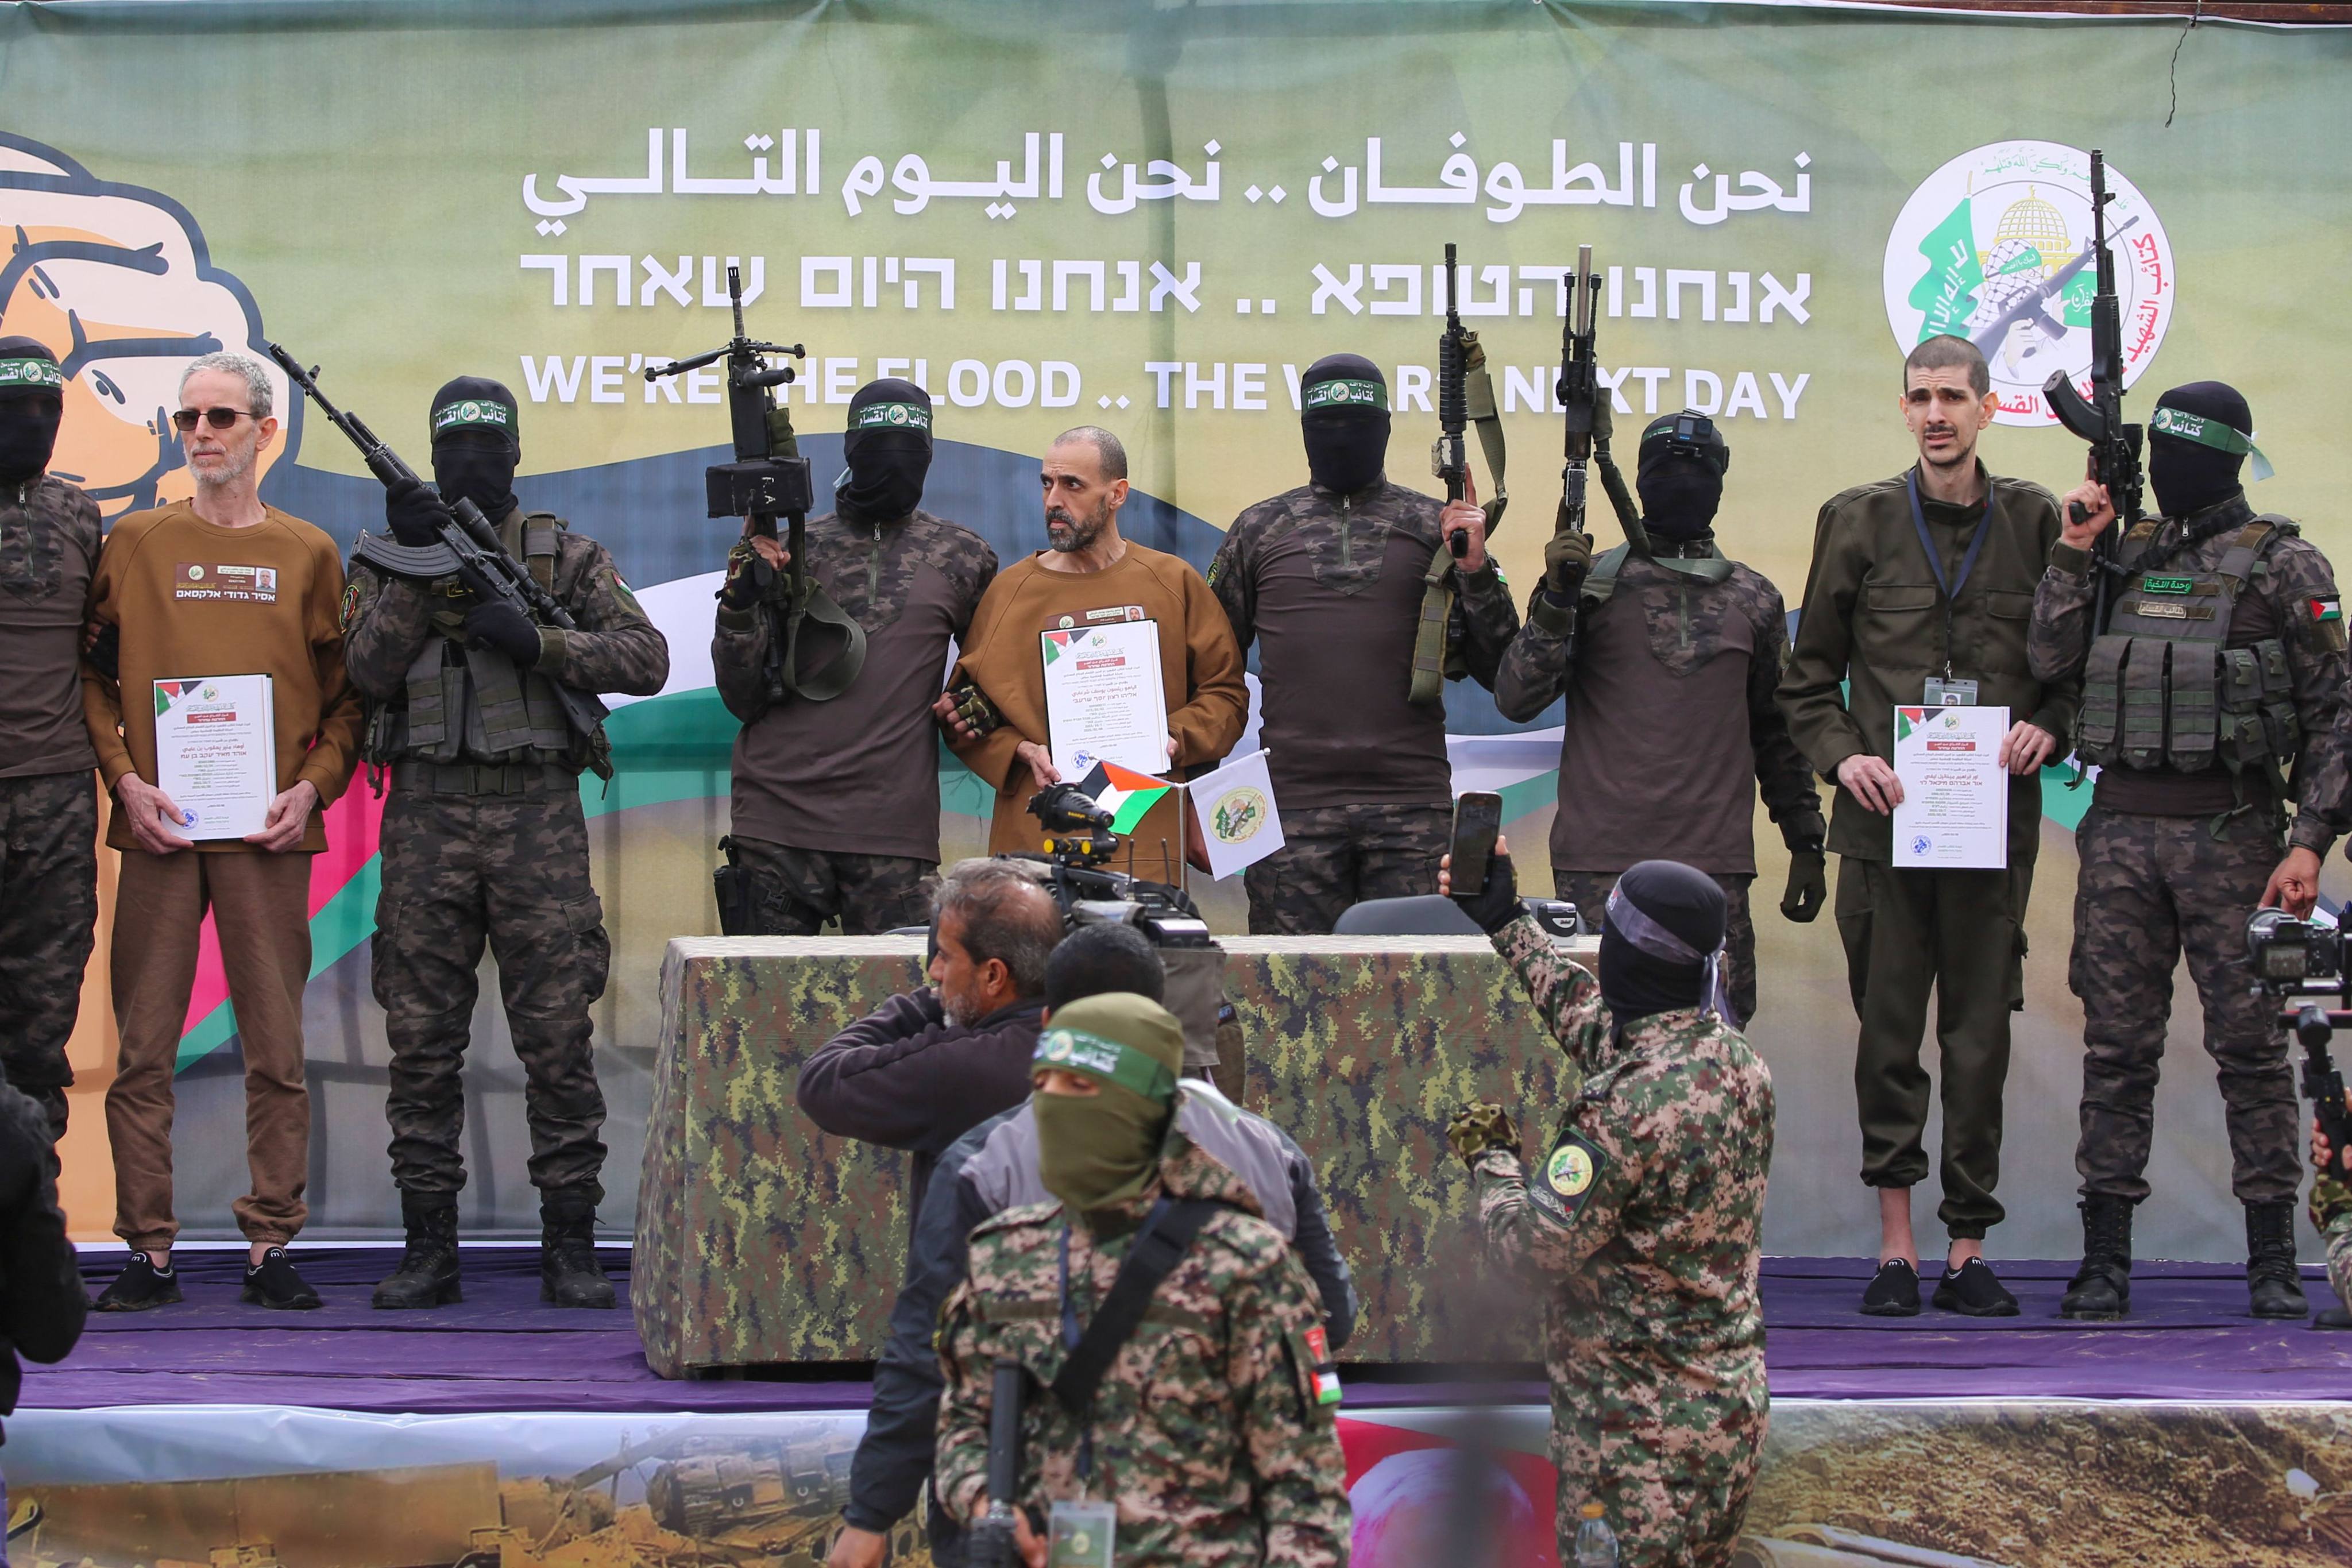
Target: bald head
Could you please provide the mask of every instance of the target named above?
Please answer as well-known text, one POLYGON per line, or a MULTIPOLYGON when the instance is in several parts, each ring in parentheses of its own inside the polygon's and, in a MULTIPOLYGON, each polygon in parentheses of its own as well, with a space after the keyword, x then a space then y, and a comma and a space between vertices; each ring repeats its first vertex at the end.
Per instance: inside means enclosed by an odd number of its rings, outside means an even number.
POLYGON ((1125 479, 1129 475, 1128 460, 1123 445, 1114 434, 1102 427, 1089 425, 1074 427, 1059 435, 1052 445, 1056 451, 1066 447, 1091 450, 1096 459, 1096 478, 1105 482, 1125 479))

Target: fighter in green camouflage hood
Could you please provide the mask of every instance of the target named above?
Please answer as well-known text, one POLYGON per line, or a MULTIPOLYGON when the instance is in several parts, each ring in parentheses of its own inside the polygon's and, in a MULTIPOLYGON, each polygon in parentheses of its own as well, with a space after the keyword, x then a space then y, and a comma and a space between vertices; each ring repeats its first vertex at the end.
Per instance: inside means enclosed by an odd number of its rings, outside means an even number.
POLYGON ((1172 1112, 1184 1047, 1181 1023, 1166 1008, 1137 994, 1111 994, 1081 999, 1054 1013, 1034 1050, 1032 1075, 1038 1091, 1034 1100, 1042 1183, 1073 1214, 1098 1233, 1097 1213, 1139 1196, 1155 1171, 1172 1112))

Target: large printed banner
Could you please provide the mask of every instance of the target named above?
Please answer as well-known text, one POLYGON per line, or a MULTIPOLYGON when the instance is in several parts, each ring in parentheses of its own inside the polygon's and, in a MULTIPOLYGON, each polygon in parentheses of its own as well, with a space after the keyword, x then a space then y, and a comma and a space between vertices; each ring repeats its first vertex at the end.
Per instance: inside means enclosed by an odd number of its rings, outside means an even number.
MULTIPOLYGON (((2245 389, 2280 476, 2258 494, 2332 547, 2341 448, 2321 379, 2348 346, 2331 298, 2347 225, 2346 33, 2086 18, 1974 17, 1757 5, 1454 3, 1186 6, 1070 0, 958 5, 14 6, 1 16, 0 211, 5 328, 51 342, 69 375, 58 463, 116 516, 191 490, 164 417, 189 355, 283 341, 420 468, 430 392, 456 374, 498 376, 520 397, 525 500, 606 542, 673 644, 670 689, 614 715, 619 781, 587 796, 618 962, 598 1029, 611 1121, 608 1220, 626 1225, 664 939, 714 929, 709 879, 732 728, 709 688, 709 596, 733 524, 704 519, 700 471, 727 433, 716 371, 648 382, 643 373, 727 338, 726 272, 740 268, 752 333, 807 347, 790 405, 821 481, 835 473, 845 403, 866 379, 911 375, 940 405, 929 508, 979 529, 1006 560, 1043 545, 1033 461, 1058 430, 1089 421, 1118 432, 1134 460, 1129 535, 1203 563, 1240 508, 1306 478, 1296 422, 1301 369, 1343 349, 1383 365, 1398 408, 1391 475, 1425 489, 1447 242, 1459 246, 1458 308, 1488 345, 1514 459, 1498 555, 1522 588, 1535 578, 1555 499, 1563 271, 1589 244, 1601 269, 1600 353, 1620 430, 1685 405, 1715 415, 1734 449, 1721 537, 1798 601, 1819 503, 1911 458, 1895 404, 1900 354, 1927 333, 1965 332, 1990 354, 2002 412, 1982 445, 1990 466, 2063 488, 2083 458, 2040 399, 2048 374, 2088 368, 2088 151, 2107 153, 2133 409, 2168 384, 2223 376, 2245 389)), ((394 1223, 380 1117, 385 1049, 365 975, 378 802, 359 784, 334 808, 315 882, 310 1058, 321 1108, 311 1193, 315 1226, 351 1234, 394 1223)), ((2053 784, 2014 1100, 2038 1125, 2011 1164, 2039 1195, 2017 1247, 2065 1250, 2077 1014, 2063 985, 2077 795, 2053 784)), ((1846 1008, 1832 931, 1766 916, 1762 1043, 1782 1081, 1783 1149, 1852 1150, 1846 1008)), ((2189 1006, 2161 1110, 2149 1247, 2218 1257, 2237 1245, 2219 1122, 2189 1006)), ((215 962, 203 969, 182 1052, 182 1213, 216 1229, 244 1183, 233 1020, 215 962)), ((488 1005, 470 1076, 468 1226, 529 1226, 518 1073, 488 1005)), ((1474 686, 1448 693, 1460 786, 1505 787, 1517 837, 1538 845, 1552 808, 1555 712, 1518 739, 1474 686)), ((348 541, 382 512, 353 451, 278 386, 286 427, 264 494, 348 541)), ((1776 1247, 1825 1253, 1873 1211, 1840 1156, 1776 1180, 1776 1247)), ((94 987, 67 1169, 78 1231, 102 1232, 110 1206, 98 1100, 110 1052, 94 987)), ((946 759, 948 854, 975 847, 988 790, 946 759)), ((1231 882, 1206 900, 1223 930, 1241 924, 1231 882)))

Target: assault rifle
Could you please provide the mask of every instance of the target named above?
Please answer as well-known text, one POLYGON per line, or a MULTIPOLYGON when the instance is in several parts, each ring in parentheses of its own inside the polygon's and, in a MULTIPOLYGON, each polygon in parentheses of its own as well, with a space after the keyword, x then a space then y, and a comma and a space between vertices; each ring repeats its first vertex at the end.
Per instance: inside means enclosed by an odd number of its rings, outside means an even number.
MULTIPOLYGON (((2142 519, 2142 426, 2124 423, 2122 405, 2124 384, 2119 307, 2105 210, 2113 196, 2106 187, 2103 151, 2091 153, 2093 237, 2096 282, 2092 306, 2091 399, 2086 403, 2065 371, 2054 372, 2044 384, 2043 395, 2062 425, 2091 445, 2091 477, 2106 489, 2117 518, 2093 545, 2095 594, 2092 626, 2095 636, 2105 627, 2121 536, 2142 519)), ((2088 510, 2078 502, 2070 506, 2071 520, 2080 524, 2088 510)))
POLYGON ((1609 437, 1597 434, 1600 398, 1609 395, 1599 384, 1595 319, 1601 279, 1592 266, 1591 246, 1580 246, 1575 272, 1562 281, 1567 293, 1563 323, 1562 364, 1554 394, 1565 411, 1563 491, 1556 521, 1556 532, 1586 533, 1587 464, 1598 463, 1603 486, 1630 542, 1637 552, 1647 557, 1652 552, 1636 507, 1610 451, 1609 437))
MULTIPOLYGON (((505 603, 536 623, 567 631, 578 629, 574 619, 560 602, 504 550, 489 522, 470 499, 442 497, 451 521, 438 525, 439 543, 419 547, 402 546, 393 540, 362 532, 353 555, 394 574, 422 583, 456 576, 479 603, 505 603)), ((269 342, 267 352, 324 416, 358 448, 369 470, 388 488, 400 481, 419 482, 416 474, 358 417, 336 408, 319 389, 316 366, 306 371, 280 344, 269 342)), ((610 779, 613 772, 600 730, 608 710, 595 695, 551 679, 550 684, 568 723, 590 751, 590 767, 601 778, 610 779)))
POLYGON ((1014 1568, 1022 1561, 1016 1547, 1015 1520, 1020 1454, 1020 1422, 1025 1373, 1019 1361, 1004 1356, 994 1363, 987 1473, 987 1508, 966 1539, 966 1559, 972 1568, 1014 1568))
MULTIPOLYGON (((1456 302, 1456 246, 1449 242, 1445 247, 1446 326, 1440 341, 1438 372, 1438 411, 1442 434, 1433 452, 1433 474, 1444 481, 1449 504, 1465 499, 1468 472, 1466 447, 1467 400, 1465 384, 1467 345, 1456 302)), ((1456 531, 1447 539, 1452 554, 1457 559, 1466 555, 1470 542, 1465 532, 1456 531)))
POLYGON ((777 518, 785 518, 787 562, 780 605, 774 572, 762 562, 755 564, 755 578, 771 617, 768 669, 771 700, 793 694, 813 701, 829 700, 846 689, 863 665, 865 633, 807 574, 805 527, 814 495, 808 460, 798 453, 788 406, 778 404, 770 389, 793 384, 800 373, 791 363, 770 364, 770 355, 783 361, 806 358, 804 346, 751 340, 745 331, 740 267, 730 266, 727 276, 735 332, 726 345, 683 359, 644 368, 648 383, 726 360, 730 431, 735 460, 706 468, 708 517, 747 518, 755 535, 777 538, 777 518), (831 660, 804 677, 801 669, 801 637, 812 619, 838 632, 843 644, 831 660))

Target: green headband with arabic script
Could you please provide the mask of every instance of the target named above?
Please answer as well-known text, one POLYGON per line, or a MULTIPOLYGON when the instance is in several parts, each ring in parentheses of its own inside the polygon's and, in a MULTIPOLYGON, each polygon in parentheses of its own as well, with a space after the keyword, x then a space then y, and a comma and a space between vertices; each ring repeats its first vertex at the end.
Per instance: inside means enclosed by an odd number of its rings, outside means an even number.
POLYGON ((2158 405, 2149 424, 2149 433, 2175 437, 2232 455, 2251 455, 2251 476, 2256 483, 2273 478, 2275 470, 2248 434, 2240 432, 2223 421, 2158 405))
POLYGON ((877 429, 909 429, 929 433, 932 426, 932 410, 919 404, 893 402, 870 404, 851 414, 848 428, 852 431, 877 429))
POLYGON ((1156 1103, 1166 1104, 1173 1099, 1177 1085, 1175 1076, 1165 1064, 1139 1050, 1088 1032, 1067 1028, 1050 1028, 1040 1036, 1033 1056, 1032 1071, 1051 1068, 1066 1070, 1125 1088, 1156 1103))
POLYGON ((1377 381, 1355 379, 1335 379, 1319 383, 1304 390, 1302 396, 1303 412, 1339 407, 1366 407, 1388 412, 1390 405, 1387 388, 1377 381))
POLYGON ((26 389, 61 390, 65 381, 61 369, 54 361, 32 357, 0 359, 0 391, 26 389))
POLYGON ((431 437, 436 440, 450 430, 466 427, 480 427, 493 430, 517 440, 517 410, 509 405, 488 398, 466 398, 454 401, 436 411, 432 417, 431 437))

